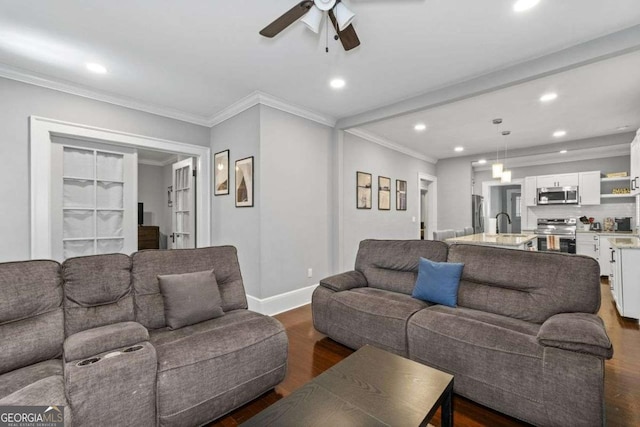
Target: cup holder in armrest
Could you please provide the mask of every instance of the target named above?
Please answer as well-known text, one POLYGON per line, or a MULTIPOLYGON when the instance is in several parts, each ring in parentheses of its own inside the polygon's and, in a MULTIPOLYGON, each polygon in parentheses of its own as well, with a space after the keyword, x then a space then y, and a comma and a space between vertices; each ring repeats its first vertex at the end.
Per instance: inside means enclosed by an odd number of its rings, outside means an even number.
POLYGON ((78 366, 86 366, 94 364, 101 360, 101 358, 97 357, 92 358, 86 359, 81 361, 76 364, 78 366))
POLYGON ((121 352, 125 353, 129 353, 137 351, 143 349, 143 346, 141 345, 137 345, 132 347, 127 348, 121 352))

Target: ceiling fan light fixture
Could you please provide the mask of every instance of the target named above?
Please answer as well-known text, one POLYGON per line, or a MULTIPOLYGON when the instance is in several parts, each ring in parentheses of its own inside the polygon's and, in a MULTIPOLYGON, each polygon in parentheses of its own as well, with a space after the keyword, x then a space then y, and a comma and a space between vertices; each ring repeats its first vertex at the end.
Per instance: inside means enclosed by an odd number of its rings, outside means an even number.
POLYGON ((330 10, 335 6, 336 2, 336 0, 314 0, 314 2, 315 6, 319 8, 322 11, 326 11, 330 10))
POLYGON ((335 7, 334 11, 338 25, 340 31, 344 31, 352 22, 355 17, 355 13, 346 7, 342 2, 338 2, 335 7))
POLYGON ((317 34, 320 31, 324 14, 318 7, 314 5, 310 9, 301 21, 303 23, 312 31, 317 34))

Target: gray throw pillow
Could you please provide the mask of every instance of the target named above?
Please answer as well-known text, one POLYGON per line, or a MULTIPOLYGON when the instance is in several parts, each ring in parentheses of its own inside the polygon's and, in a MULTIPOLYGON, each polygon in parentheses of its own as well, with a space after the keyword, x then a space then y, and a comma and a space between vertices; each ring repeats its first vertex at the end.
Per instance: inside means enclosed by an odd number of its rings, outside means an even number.
POLYGON ((199 272, 158 276, 160 290, 163 297, 166 322, 169 329, 173 330, 224 315, 220 293, 213 269, 199 272))

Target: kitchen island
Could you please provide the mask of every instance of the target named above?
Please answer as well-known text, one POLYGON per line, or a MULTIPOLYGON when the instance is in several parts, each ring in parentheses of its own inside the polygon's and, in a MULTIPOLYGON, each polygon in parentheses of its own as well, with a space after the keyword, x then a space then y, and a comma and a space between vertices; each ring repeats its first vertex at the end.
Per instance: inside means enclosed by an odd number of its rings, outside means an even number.
POLYGON ((507 248, 509 249, 530 250, 536 247, 534 240, 537 238, 537 234, 514 234, 508 233, 498 234, 480 233, 471 235, 457 237, 446 239, 446 243, 460 243, 482 245, 507 248))

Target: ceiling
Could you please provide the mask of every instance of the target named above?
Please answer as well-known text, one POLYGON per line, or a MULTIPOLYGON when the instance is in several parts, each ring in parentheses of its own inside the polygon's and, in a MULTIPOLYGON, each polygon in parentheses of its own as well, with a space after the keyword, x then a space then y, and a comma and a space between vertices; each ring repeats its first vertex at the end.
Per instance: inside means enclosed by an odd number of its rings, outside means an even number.
POLYGON ((640 128, 640 51, 599 62, 529 82, 428 110, 381 121, 362 127, 367 132, 386 139, 434 159, 438 159, 495 152, 497 144, 502 151, 506 141, 509 149, 514 149, 555 143, 560 151, 564 141, 628 132, 640 128), (504 137, 498 134, 496 126, 491 123, 493 118, 503 118, 500 130, 511 130, 511 135, 504 137), (544 103, 539 99, 545 93, 557 93, 557 99, 544 103), (422 132, 415 132, 414 125, 418 123, 424 123, 428 128, 422 132), (564 138, 556 138, 551 135, 558 130, 568 132, 564 138), (453 152, 456 146, 464 147, 464 151, 460 153, 453 152))
POLYGON ((141 149, 137 149, 138 158, 138 162, 141 163, 150 165, 163 166, 177 161, 178 156, 174 153, 165 152, 152 150, 141 149))
MULTIPOLYGON (((0 0, 0 62, 7 68, 90 89, 112 96, 183 113, 197 122, 212 117, 235 102, 258 90, 334 118, 347 117, 540 56, 636 25, 640 20, 640 6, 637 0, 616 0, 614 4, 600 0, 541 0, 537 8, 517 15, 512 8, 514 0, 344 0, 358 14, 354 23, 363 45, 346 53, 336 41, 329 39, 330 53, 324 53, 325 35, 315 35, 298 22, 272 40, 257 35, 259 30, 295 4, 296 0, 242 0, 226 1, 204 0, 134 0, 130 1, 78 0, 0 0), (109 71, 104 75, 89 74, 83 66, 88 61, 103 63, 109 71), (339 92, 328 88, 329 78, 341 75, 348 85, 339 92)), ((519 121, 502 108, 497 108, 478 114, 476 125, 464 121, 472 116, 471 106, 464 115, 446 118, 452 129, 442 137, 454 135, 488 138, 478 128, 497 113, 512 121, 515 142, 519 121)), ((375 131, 424 151, 423 142, 404 134, 394 123, 375 125, 375 131)), ((572 137, 579 134, 577 116, 570 122, 572 137)), ((599 110, 583 117, 583 125, 588 125, 599 110)), ((508 93, 502 101, 525 99, 508 93)), ((526 142, 539 141, 539 135, 527 135, 526 142)), ((551 124, 546 120, 528 117, 545 126, 551 124)), ((446 150, 433 152, 433 157, 446 156, 446 150)), ((429 132, 441 126, 434 120, 429 132)))

